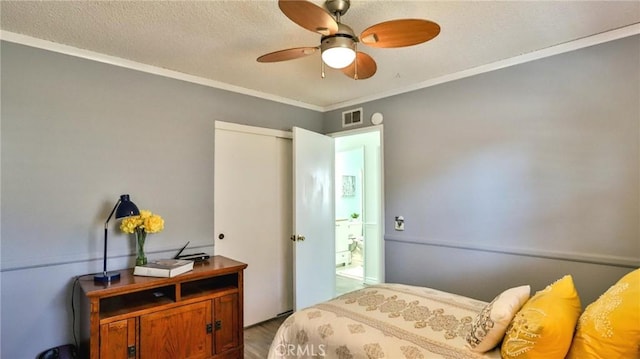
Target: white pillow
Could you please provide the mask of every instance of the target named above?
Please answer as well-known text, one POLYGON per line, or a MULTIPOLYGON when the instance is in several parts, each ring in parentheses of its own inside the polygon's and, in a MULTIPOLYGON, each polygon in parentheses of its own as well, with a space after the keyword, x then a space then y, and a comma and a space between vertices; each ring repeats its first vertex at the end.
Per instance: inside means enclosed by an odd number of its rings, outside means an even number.
POLYGON ((506 290, 500 294, 479 313, 472 324, 471 331, 467 334, 466 339, 470 346, 472 351, 482 353, 492 349, 500 343, 503 338, 507 328, 513 318, 518 311, 530 297, 530 286, 526 285, 506 290))

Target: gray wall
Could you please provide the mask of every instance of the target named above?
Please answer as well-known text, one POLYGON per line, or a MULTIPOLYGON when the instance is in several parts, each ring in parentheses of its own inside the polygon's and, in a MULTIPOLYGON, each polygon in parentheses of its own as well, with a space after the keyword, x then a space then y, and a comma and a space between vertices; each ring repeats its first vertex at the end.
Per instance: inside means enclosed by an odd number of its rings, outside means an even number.
MULTIPOLYGON (((140 208, 158 212, 166 221, 165 231, 149 236, 145 247, 150 255, 170 256, 188 240, 194 246, 212 253, 213 238, 214 120, 219 120, 285 130, 294 125, 316 131, 322 131, 322 113, 273 102, 6 42, 1 43, 1 199, 1 328, 0 357, 5 358, 33 358, 45 348, 72 342, 70 303, 73 277, 102 270, 103 224, 121 193, 129 193, 140 208)), ((134 241, 119 231, 116 220, 110 222, 109 242, 110 270, 133 266, 134 241)))
MULTIPOLYGON (((384 113, 385 217, 386 281, 429 286, 487 300, 510 286, 529 284, 537 291, 565 274, 572 274, 584 305, 588 305, 624 274, 640 264, 640 158, 640 37, 634 36, 623 39, 352 107, 363 107, 366 122, 374 112, 384 113), (404 215, 406 231, 394 232, 393 217, 404 215)), ((325 114, 325 132, 340 131, 341 109, 325 114)))
MULTIPOLYGON (((637 36, 362 105, 366 116, 379 111, 385 115, 384 129, 387 280, 431 286, 487 300, 508 286, 529 282, 537 290, 566 273, 573 274, 584 304, 591 301, 640 260, 639 219, 640 45, 637 36), (396 214, 406 216, 406 232, 394 232, 391 221, 396 214)), ((1 353, 2 358, 31 358, 47 347, 72 342, 70 302, 73 277, 101 270, 102 225, 119 194, 127 192, 138 205, 160 213, 168 223, 164 232, 150 236, 147 246, 151 253, 170 254, 188 240, 209 251, 213 242, 213 120, 219 120, 280 129, 298 126, 327 133, 338 131, 340 110, 324 114, 9 43, 2 42, 0 235, 1 353)), ((109 241, 110 269, 132 266, 133 244, 112 222, 109 241)))

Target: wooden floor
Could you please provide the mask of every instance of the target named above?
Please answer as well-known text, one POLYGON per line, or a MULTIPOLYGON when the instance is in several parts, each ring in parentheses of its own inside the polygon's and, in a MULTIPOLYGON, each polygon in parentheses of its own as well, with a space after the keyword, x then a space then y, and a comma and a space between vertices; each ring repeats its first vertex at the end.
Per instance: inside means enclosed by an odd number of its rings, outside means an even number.
MULTIPOLYGON (((267 358, 269 349, 277 330, 289 315, 285 315, 262 323, 260 323, 244 329, 244 359, 263 359, 267 358)), ((337 287, 337 296, 357 289, 364 288, 363 281, 340 276, 336 276, 337 287)))
POLYGON ((272 341, 278 328, 287 317, 288 316, 282 316, 244 329, 244 359, 266 359, 272 341))

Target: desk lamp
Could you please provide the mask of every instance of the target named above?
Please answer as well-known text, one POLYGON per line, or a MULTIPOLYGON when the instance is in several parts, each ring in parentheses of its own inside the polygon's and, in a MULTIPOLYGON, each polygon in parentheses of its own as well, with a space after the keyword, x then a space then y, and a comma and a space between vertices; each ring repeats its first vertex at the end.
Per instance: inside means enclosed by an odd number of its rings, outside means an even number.
POLYGON ((128 194, 123 194, 113 208, 105 223, 104 230, 104 249, 103 268, 103 272, 94 276, 94 282, 105 283, 120 279, 120 272, 107 272, 107 244, 108 224, 115 212, 116 219, 132 216, 139 215, 139 211, 136 205, 130 201, 128 194))

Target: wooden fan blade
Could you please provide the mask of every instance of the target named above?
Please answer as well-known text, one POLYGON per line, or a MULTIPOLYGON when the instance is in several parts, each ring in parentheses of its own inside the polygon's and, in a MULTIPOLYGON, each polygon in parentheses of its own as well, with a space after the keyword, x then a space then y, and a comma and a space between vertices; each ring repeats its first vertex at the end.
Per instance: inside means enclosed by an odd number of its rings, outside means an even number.
POLYGON ((380 23, 372 26, 363 31, 360 37, 361 42, 369 46, 380 48, 392 48, 410 46, 422 43, 432 39, 440 33, 440 26, 433 22, 427 20, 415 19, 400 19, 380 23))
POLYGON ((319 49, 316 47, 300 47, 298 48, 294 48, 277 51, 263 55, 257 58, 257 62, 277 62, 290 60, 299 58, 307 56, 315 53, 319 49))
POLYGON ((338 30, 338 25, 331 15, 322 8, 308 1, 283 0, 279 0, 278 4, 282 12, 291 20, 305 29, 325 35, 335 34, 338 30))
POLYGON ((361 52, 357 52, 356 60, 348 66, 342 69, 342 71, 345 75, 349 77, 357 80, 361 80, 366 79, 372 77, 376 73, 377 69, 376 63, 371 56, 365 53, 361 52))

